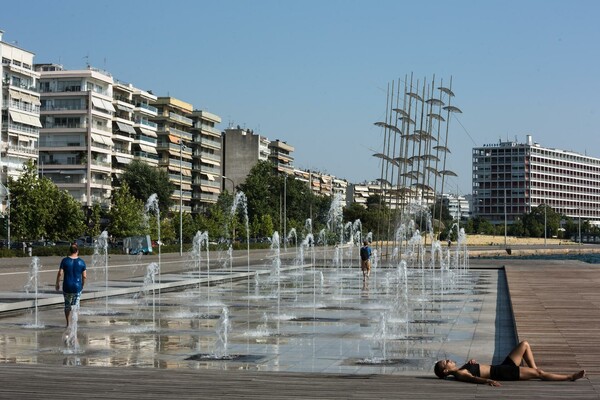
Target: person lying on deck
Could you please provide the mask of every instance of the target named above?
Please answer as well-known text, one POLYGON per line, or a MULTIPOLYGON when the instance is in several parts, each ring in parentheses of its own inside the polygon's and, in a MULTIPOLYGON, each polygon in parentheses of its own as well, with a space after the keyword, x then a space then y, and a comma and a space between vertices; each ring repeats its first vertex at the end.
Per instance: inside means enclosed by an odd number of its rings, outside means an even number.
POLYGON ((552 381, 575 381, 585 376, 585 369, 573 374, 558 374, 545 372, 537 367, 530 345, 527 341, 522 341, 512 350, 501 364, 496 365, 481 364, 472 359, 459 368, 455 362, 451 360, 441 360, 436 363, 434 369, 435 375, 442 379, 451 376, 460 381, 481 384, 487 384, 491 386, 501 386, 498 381, 524 380, 537 379, 552 381), (520 366, 524 360, 527 366, 520 366))

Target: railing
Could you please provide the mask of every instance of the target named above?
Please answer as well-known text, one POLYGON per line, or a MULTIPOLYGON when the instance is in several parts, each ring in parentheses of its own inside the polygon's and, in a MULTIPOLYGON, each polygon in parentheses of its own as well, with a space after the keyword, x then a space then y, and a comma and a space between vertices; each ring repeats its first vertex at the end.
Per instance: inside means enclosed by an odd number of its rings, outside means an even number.
POLYGON ((91 165, 99 166, 104 167, 109 167, 109 168, 113 165, 109 162, 98 160, 92 160, 91 165))
POLYGON ((136 134, 135 140, 147 142, 156 145, 157 143, 157 139, 146 136, 142 134, 138 134, 137 136, 136 134))
POLYGON ((207 158, 205 159, 211 160, 216 162, 221 163, 221 158, 218 156, 213 154, 202 152, 203 151, 199 149, 195 151, 194 155, 198 157, 207 158))
POLYGON ((135 157, 139 157, 149 159, 151 160, 158 161, 159 159, 158 155, 153 154, 141 151, 137 151, 133 153, 135 157))
MULTIPOLYGON (((192 178, 188 176, 182 175, 181 176, 181 181, 184 183, 192 184, 192 178)), ((169 173, 169 178, 172 180, 179 182, 180 178, 180 175, 178 174, 169 173)))
POLYGON ((193 120, 189 118, 182 116, 173 112, 169 112, 169 118, 188 125, 192 126, 193 124, 193 120))
POLYGON ((92 129, 99 130, 99 131, 108 132, 112 133, 112 128, 108 126, 104 125, 99 125, 95 124, 97 125, 92 125, 92 129))
POLYGON ((206 173, 214 175, 216 175, 220 178, 217 179, 221 179, 221 173, 220 168, 212 167, 214 168, 203 166, 200 168, 194 168, 195 171, 198 171, 202 173, 206 173))
POLYGON ((202 145, 203 145, 219 149, 221 148, 221 142, 216 140, 213 140, 202 137, 198 142, 202 145))
POLYGON ((41 139, 39 142, 39 146, 42 147, 83 147, 86 145, 79 142, 73 142, 66 140, 57 140, 41 139))
POLYGON ((196 127, 197 129, 201 129, 203 131, 209 132, 219 136, 221 135, 221 132, 217 129, 211 126, 203 124, 196 124, 196 127))
POLYGON ((73 107, 57 107, 53 105, 45 105, 47 106, 40 107, 40 111, 87 111, 87 109, 81 105, 77 107, 71 106, 73 107))
POLYGON ((25 153, 33 155, 39 154, 38 149, 22 146, 18 145, 8 144, 7 149, 8 150, 18 152, 25 153))
POLYGON ((210 181, 206 179, 204 179, 198 178, 194 179, 194 184, 199 185, 216 188, 221 188, 221 179, 219 176, 219 179, 214 181, 210 181))
POLYGON ((34 106, 30 105, 27 103, 21 103, 12 101, 9 103, 8 101, 4 101, 3 104, 3 108, 8 108, 6 107, 15 108, 24 111, 39 114, 40 110, 40 106, 34 106))
POLYGON ((144 103, 138 103, 137 102, 136 107, 144 109, 157 114, 158 110, 157 108, 144 103))
POLYGON ((9 123, 8 126, 9 130, 14 130, 26 133, 33 135, 39 135, 39 129, 35 128, 25 127, 27 126, 11 123, 9 123))
POLYGON ((169 127, 167 130, 168 132, 173 134, 179 136, 185 140, 190 141, 194 140, 193 139, 193 134, 189 133, 190 132, 183 131, 173 127, 169 127))
POLYGON ((218 199, 219 195, 217 194, 211 194, 202 192, 200 193, 195 193, 193 197, 194 199, 207 202, 216 202, 218 199))
POLYGON ((43 128, 46 129, 86 129, 88 124, 84 123, 70 123, 64 124, 54 123, 50 123, 46 122, 43 128))
POLYGON ((148 126, 156 129, 158 125, 155 123, 142 118, 136 118, 135 120, 134 118, 134 123, 137 124, 148 126))
POLYGON ((169 165, 177 166, 182 167, 192 168, 192 164, 191 162, 181 161, 181 163, 179 159, 175 159, 169 158, 168 161, 169 165))

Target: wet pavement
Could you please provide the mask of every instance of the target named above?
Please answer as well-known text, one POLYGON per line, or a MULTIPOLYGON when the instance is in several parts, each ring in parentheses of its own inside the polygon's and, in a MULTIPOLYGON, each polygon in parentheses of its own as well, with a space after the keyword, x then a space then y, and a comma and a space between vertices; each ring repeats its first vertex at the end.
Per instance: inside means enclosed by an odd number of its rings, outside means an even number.
POLYGON ((503 357, 516 342, 503 269, 490 268, 448 271, 388 268, 376 268, 365 284, 356 268, 346 267, 281 266, 280 270, 263 261, 248 267, 232 266, 209 271, 190 265, 182 271, 154 276, 154 283, 144 283, 144 264, 135 276, 105 279, 101 268, 90 274, 90 285, 86 288, 77 320, 77 345, 65 343, 64 318, 60 304, 62 297, 44 285, 39 292, 38 309, 12 315, 7 311, 35 302, 22 290, 5 291, 0 305, 6 313, 0 321, 0 362, 23 364, 64 365, 197 369, 274 371, 322 373, 431 375, 433 364, 439 358, 493 360, 503 357))

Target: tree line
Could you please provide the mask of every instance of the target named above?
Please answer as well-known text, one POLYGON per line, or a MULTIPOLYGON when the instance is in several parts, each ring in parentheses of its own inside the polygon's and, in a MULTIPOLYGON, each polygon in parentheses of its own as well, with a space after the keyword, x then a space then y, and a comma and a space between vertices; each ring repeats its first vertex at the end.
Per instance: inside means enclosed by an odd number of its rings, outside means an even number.
MULTIPOLYGON (((114 240, 130 236, 148 234, 156 241, 157 223, 160 223, 161 241, 166 244, 179 242, 179 213, 169 211, 173 203, 172 195, 176 187, 169 180, 167 170, 154 168, 140 161, 131 162, 114 184, 110 208, 104 208, 97 204, 87 210, 65 190, 61 190, 49 179, 38 174, 37 166, 31 161, 24 165, 24 171, 18 178, 9 178, 11 241, 44 239, 72 241, 81 236, 97 236, 105 229, 114 240), (147 200, 153 193, 157 194, 160 213, 160 222, 145 210, 147 200)), ((223 190, 216 203, 209 205, 201 212, 183 213, 181 230, 184 243, 191 243, 197 231, 207 231, 211 241, 225 240, 233 242, 250 239, 265 242, 277 231, 283 239, 294 228, 299 239, 310 232, 316 237, 318 232, 327 227, 332 197, 314 194, 310 184, 278 173, 272 162, 260 161, 251 170, 244 183, 234 188, 234 194, 223 190), (232 208, 243 192, 243 207, 232 208)), ((548 206, 542 205, 508 225, 508 234, 512 236, 544 237, 544 218, 546 218, 546 237, 572 237, 580 230, 579 223, 556 213, 548 206)), ((368 198, 365 206, 355 203, 348 204, 343 210, 343 223, 361 220, 363 235, 371 231, 376 239, 393 239, 395 225, 399 218, 399 211, 391 209, 376 195, 368 198)), ((504 234, 504 226, 494 226, 488 221, 478 217, 470 219, 461 225, 467 234, 504 234)), ((439 239, 457 239, 453 227, 454 222, 445 206, 439 201, 434 209, 442 208, 441 221, 432 220, 439 239)), ((598 230, 585 221, 581 225, 581 232, 593 233, 598 230)), ((7 237, 8 213, 5 213, 1 235, 7 237)), ((333 243, 338 239, 334 231, 329 231, 328 242, 333 243)), ((416 226, 423 232, 428 228, 420 218, 416 226)), ((434 215, 433 205, 429 215, 434 215)))

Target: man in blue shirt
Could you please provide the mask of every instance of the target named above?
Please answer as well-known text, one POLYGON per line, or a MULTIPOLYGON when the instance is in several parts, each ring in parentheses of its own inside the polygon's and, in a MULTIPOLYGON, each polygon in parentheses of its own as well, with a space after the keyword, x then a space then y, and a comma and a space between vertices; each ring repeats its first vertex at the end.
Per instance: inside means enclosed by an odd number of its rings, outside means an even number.
POLYGON ((74 242, 69 249, 70 255, 64 258, 61 262, 56 280, 55 289, 60 291, 60 282, 62 278, 63 280, 64 311, 67 324, 67 328, 69 327, 71 312, 73 306, 78 306, 81 292, 86 280, 86 264, 78 255, 78 246, 74 242))
POLYGON ((371 263, 370 261, 371 253, 372 253, 367 241, 366 239, 363 243, 363 248, 362 246, 360 250, 361 264, 361 268, 363 275, 363 279, 365 279, 370 276, 371 263))

